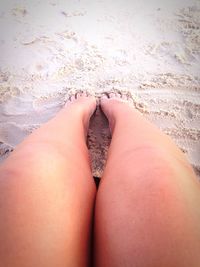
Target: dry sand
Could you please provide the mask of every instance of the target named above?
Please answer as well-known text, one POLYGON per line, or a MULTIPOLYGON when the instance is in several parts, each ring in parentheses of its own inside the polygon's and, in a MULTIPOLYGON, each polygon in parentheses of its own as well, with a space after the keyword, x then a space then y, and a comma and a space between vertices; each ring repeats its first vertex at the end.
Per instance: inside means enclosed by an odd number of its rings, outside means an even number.
MULTIPOLYGON (((136 107, 147 117, 173 138, 177 144, 187 155, 196 172, 200 178, 200 0, 157 1, 153 0, 139 1, 123 0, 113 1, 109 0, 77 1, 58 1, 54 0, 22 1, 9 0, 0 2, 0 160, 3 161, 15 147, 19 143, 31 132, 56 114, 63 105, 70 91, 78 89, 89 90, 99 96, 101 92, 116 89, 130 92, 135 100, 136 107)), ((110 138, 106 121, 98 114, 96 122, 92 122, 89 134, 89 145, 93 160, 93 172, 95 176, 101 176, 110 138)))

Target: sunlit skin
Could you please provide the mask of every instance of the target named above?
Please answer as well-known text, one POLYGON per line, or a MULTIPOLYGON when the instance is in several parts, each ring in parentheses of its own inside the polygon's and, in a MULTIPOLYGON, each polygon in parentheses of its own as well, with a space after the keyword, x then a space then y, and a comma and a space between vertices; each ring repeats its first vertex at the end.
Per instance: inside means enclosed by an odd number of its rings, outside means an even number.
POLYGON ((83 93, 75 95, 54 118, 33 133, 23 141, 0 167, 0 267, 76 267, 89 266, 94 258, 94 266, 111 267, 125 266, 144 267, 200 267, 200 189, 199 184, 191 167, 183 154, 168 136, 164 134, 133 108, 121 94, 115 94, 104 95, 100 102, 101 108, 107 117, 112 133, 112 140, 109 151, 106 168, 97 192, 92 176, 86 140, 89 121, 96 108, 96 98, 83 93), (91 235, 94 223, 93 246, 91 250, 91 235))
POLYGON ((101 102, 101 108, 108 118, 112 133, 112 140, 105 170, 97 196, 95 214, 95 266, 118 266, 157 267, 173 267, 200 266, 200 258, 199 254, 200 244, 200 190, 199 183, 185 157, 169 137, 164 134, 147 120, 131 106, 121 100, 120 95, 113 94, 110 99, 104 97, 101 102))

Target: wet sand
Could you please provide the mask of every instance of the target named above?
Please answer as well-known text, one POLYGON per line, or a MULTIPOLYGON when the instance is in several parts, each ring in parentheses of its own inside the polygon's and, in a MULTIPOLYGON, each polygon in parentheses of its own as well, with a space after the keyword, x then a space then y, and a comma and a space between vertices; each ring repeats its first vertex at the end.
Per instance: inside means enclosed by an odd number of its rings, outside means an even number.
MULTIPOLYGON (((95 96, 100 96, 102 92, 116 89, 131 94, 134 100, 135 107, 165 132, 170 135, 187 156, 200 178, 200 1, 187 0, 163 3, 159 3, 155 1, 105 1, 59 1, 50 0, 42 1, 24 1, 0 3, 0 134, 0 157, 1 163, 23 139, 35 129, 55 115, 58 110, 62 107, 71 91, 79 89, 91 91, 95 96)), ((97 119, 91 123, 88 144, 92 157, 93 172, 94 176, 101 177, 110 139, 109 129, 106 120, 97 112, 97 119)))

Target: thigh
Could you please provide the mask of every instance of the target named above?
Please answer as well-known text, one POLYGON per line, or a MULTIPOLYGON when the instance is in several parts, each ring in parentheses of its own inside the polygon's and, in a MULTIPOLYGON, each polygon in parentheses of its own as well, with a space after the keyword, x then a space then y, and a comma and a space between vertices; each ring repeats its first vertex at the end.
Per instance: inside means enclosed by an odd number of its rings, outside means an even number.
POLYGON ((178 161, 165 155, 162 150, 143 147, 133 153, 126 152, 123 158, 110 154, 97 196, 95 214, 95 266, 116 266, 159 267, 164 266, 177 267, 200 266, 200 258, 199 254, 200 244, 200 186, 189 164, 178 161))
POLYGON ((62 109, 53 119, 34 132, 20 144, 6 161, 0 166, 0 267, 64 267, 89 266, 91 249, 90 248, 93 209, 96 190, 92 177, 88 152, 85 140, 87 121, 91 112, 90 107, 91 102, 95 104, 93 100, 88 100, 82 98, 80 101, 62 109))
POLYGON ((26 267, 65 266, 88 266, 90 259, 90 240, 93 208, 95 193, 95 186, 92 180, 91 174, 84 171, 78 171, 76 166, 71 162, 66 163, 66 158, 55 150, 48 147, 40 145, 30 153, 23 152, 8 160, 0 169, 0 266, 26 267))

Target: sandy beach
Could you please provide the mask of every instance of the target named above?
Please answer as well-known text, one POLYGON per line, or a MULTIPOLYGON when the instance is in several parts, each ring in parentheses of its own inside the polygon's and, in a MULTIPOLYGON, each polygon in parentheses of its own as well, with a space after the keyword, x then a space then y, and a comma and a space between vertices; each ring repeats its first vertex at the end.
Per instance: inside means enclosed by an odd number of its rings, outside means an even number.
MULTIPOLYGON (((98 97, 103 93, 116 89, 132 96, 134 106, 172 138, 188 158, 200 179, 200 0, 180 0, 159 2, 155 0, 145 1, 117 0, 72 1, 40 0, 36 1, 24 0, 15 1, 11 0, 0 2, 0 163, 4 160, 27 135, 54 116, 62 107, 72 92, 78 90, 87 90, 98 97)), ((88 144, 91 153, 94 176, 101 177, 108 147, 110 140, 110 136, 106 120, 97 111, 97 118, 91 122, 88 144)))

